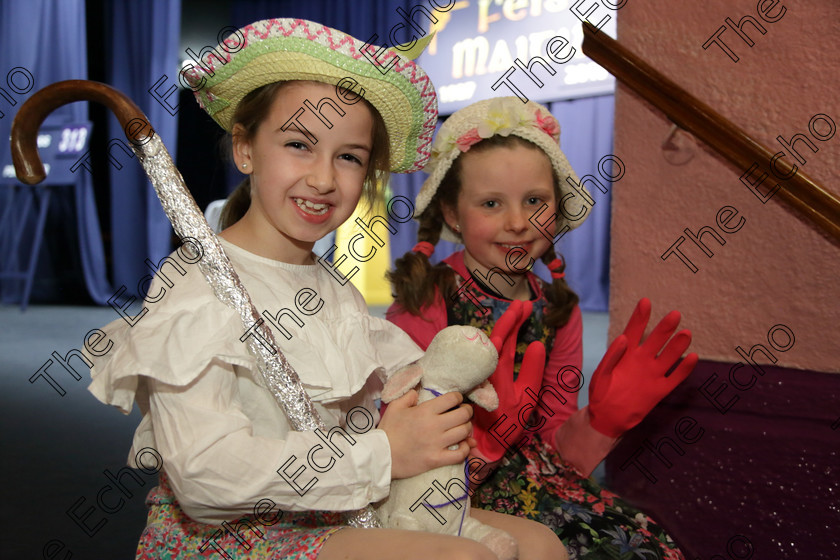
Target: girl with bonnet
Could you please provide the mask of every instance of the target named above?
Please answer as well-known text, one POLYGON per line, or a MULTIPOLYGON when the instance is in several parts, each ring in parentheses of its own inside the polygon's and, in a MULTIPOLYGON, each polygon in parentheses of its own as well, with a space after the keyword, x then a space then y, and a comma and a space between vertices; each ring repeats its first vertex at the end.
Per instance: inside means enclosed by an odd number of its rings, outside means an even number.
POLYGON ((470 463, 474 506, 537 520, 551 527, 561 537, 572 558, 623 558, 633 555, 676 559, 683 558, 671 540, 652 520, 587 477, 625 432, 639 423, 652 408, 691 372, 698 358, 693 352, 678 364, 692 337, 686 329, 674 334, 681 315, 673 310, 642 340, 652 309, 647 298, 640 301, 623 334, 612 343, 591 379, 589 405, 578 410, 577 395, 582 385, 582 322, 577 296, 565 281, 565 262, 554 251, 553 239, 580 225, 589 211, 574 189, 584 189, 559 146, 560 125, 544 106, 512 96, 479 101, 456 112, 443 123, 434 142, 429 175, 417 197, 414 216, 419 222, 417 246, 398 261, 390 276, 396 301, 386 315, 424 349, 437 332, 450 325, 471 325, 489 333, 513 312, 518 325, 503 346, 497 368, 490 379, 500 398, 500 407, 491 413, 476 408, 473 420, 476 445, 470 463), (440 238, 464 244, 464 248, 434 266, 429 261, 440 238), (530 270, 538 258, 550 271, 551 282, 544 282, 530 270))

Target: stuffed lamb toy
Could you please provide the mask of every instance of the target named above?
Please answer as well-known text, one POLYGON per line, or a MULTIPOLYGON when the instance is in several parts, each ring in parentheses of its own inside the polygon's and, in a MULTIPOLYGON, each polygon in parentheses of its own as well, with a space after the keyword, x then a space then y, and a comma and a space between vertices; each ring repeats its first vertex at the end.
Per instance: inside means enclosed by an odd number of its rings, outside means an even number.
MULTIPOLYGON (((391 481, 390 496, 379 506, 379 514, 384 527, 390 528, 427 531, 442 534, 463 536, 484 544, 502 560, 516 559, 519 545, 508 533, 486 525, 470 517, 470 502, 467 487, 464 463, 436 468, 411 478, 391 481)), ((498 396, 487 379, 496 368, 498 357, 494 346, 481 330, 467 326, 450 326, 438 332, 421 359, 395 373, 386 383, 382 393, 382 401, 387 403, 403 395, 420 382, 422 386, 419 395, 418 404, 444 393, 454 391, 465 393, 467 398, 488 411, 498 408, 498 396)))

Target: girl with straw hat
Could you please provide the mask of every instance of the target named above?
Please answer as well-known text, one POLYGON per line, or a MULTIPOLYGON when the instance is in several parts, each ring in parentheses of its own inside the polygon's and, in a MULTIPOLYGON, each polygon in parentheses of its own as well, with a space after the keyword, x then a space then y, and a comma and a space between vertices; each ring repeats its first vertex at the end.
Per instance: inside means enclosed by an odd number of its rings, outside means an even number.
MULTIPOLYGON (((114 348, 93 367, 90 390, 97 398, 128 413, 136 399, 143 417, 134 437, 131 458, 151 447, 163 458, 160 483, 147 497, 149 515, 136 558, 321 558, 494 558, 484 545, 465 539, 418 532, 346 527, 341 514, 387 497, 391 481, 464 460, 470 450, 471 410, 455 392, 414 407, 415 391, 394 402, 380 419, 374 403, 384 377, 419 358, 423 353, 399 328, 369 315, 360 293, 312 256, 312 244, 350 217, 362 197, 372 201, 389 171, 410 172, 425 164, 437 114, 434 88, 422 69, 394 49, 378 53, 379 68, 362 54, 363 42, 336 30, 305 20, 273 19, 256 22, 239 30, 184 75, 203 108, 232 136, 234 162, 248 179, 239 190, 239 204, 228 211, 232 224, 220 234, 221 244, 289 363, 295 370, 329 431, 296 432, 255 371, 255 362, 243 343, 254 333, 244 332, 238 314, 221 303, 198 272, 182 269, 153 281, 148 294, 169 293, 144 313, 142 322, 116 321, 104 328, 114 348)), ((556 536, 541 524, 488 512, 480 520, 508 531, 519 541, 523 559, 565 558, 565 551, 556 536)))

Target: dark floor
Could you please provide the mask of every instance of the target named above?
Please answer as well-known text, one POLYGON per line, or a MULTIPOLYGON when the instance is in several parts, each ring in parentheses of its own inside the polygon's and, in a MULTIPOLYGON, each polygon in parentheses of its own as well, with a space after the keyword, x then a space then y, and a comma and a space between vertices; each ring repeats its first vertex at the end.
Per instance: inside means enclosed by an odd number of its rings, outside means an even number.
MULTIPOLYGON (((155 477, 140 473, 141 487, 126 477, 123 481, 132 493, 121 509, 112 514, 105 514, 96 504, 97 492, 108 483, 104 470, 117 473, 125 464, 133 432, 140 419, 137 410, 127 417, 95 400, 86 390, 89 374, 80 370, 83 380, 77 381, 56 363, 48 370, 67 394, 61 396, 42 379, 28 383, 54 351, 64 356, 72 349, 81 347, 85 333, 116 319, 116 313, 110 308, 35 305, 22 314, 18 307, 0 306, 0 405, 3 411, 2 448, 2 478, 8 482, 6 497, 2 502, 0 548, 3 558, 29 559, 52 558, 60 559, 73 558, 79 560, 87 558, 118 560, 132 558, 145 520, 144 496, 155 483, 155 477), (67 514, 68 509, 85 521, 74 522, 67 514)), ((606 347, 607 314, 603 313, 584 313, 584 373, 588 378, 606 347)), ((584 388, 580 393, 582 406, 587 400, 584 388)), ((116 494, 110 492, 108 499, 118 503, 116 494)), ((372 309, 373 314, 381 314, 383 309, 372 309)))

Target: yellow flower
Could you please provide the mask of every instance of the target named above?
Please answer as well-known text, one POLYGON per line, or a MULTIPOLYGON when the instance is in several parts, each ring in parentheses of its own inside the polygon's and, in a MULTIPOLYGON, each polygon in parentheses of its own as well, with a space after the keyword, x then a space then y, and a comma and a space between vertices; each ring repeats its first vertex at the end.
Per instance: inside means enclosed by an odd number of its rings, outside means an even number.
POLYGON ((451 135, 438 135, 432 147, 430 161, 430 165, 436 165, 438 160, 446 156, 451 151, 455 144, 455 138, 451 135))
POLYGON ((536 486, 534 482, 529 480, 527 488, 520 491, 519 493, 519 497, 522 501, 522 510, 525 515, 530 515, 536 512, 536 507, 537 503, 535 493, 534 491, 536 486))
POLYGON ((477 127, 479 135, 483 138, 488 138, 496 134, 504 136, 509 135, 512 129, 516 124, 510 113, 501 110, 497 107, 491 107, 482 121, 477 127))

